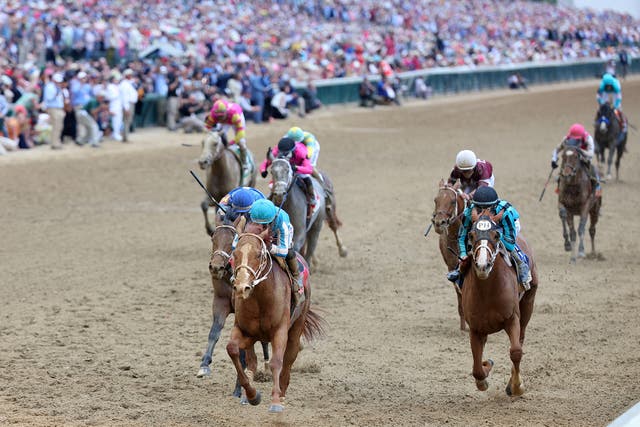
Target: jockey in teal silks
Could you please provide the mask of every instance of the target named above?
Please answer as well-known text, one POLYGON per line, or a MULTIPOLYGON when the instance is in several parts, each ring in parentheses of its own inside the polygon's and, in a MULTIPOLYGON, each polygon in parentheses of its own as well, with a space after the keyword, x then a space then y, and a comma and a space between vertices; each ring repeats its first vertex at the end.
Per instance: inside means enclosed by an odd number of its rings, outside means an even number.
POLYGON ((472 217, 472 212, 474 208, 480 211, 489 210, 490 215, 496 215, 504 211, 499 225, 502 229, 501 236, 501 241, 505 248, 510 254, 512 259, 517 264, 518 270, 518 281, 527 291, 530 287, 531 278, 529 266, 523 259, 522 252, 516 244, 516 237, 520 230, 519 213, 511 204, 504 200, 499 199, 497 193, 493 187, 484 186, 486 187, 479 187, 474 194, 471 204, 464 210, 462 224, 460 228, 458 240, 460 262, 456 270, 451 271, 447 276, 448 280, 461 285, 460 263, 464 262, 468 256, 467 251, 467 236, 473 224, 472 217))
POLYGON ((612 100, 611 105, 614 109, 615 114, 620 124, 620 128, 622 129, 618 142, 622 141, 626 135, 627 131, 627 122, 626 118, 622 112, 622 108, 621 104, 622 100, 621 86, 619 80, 609 73, 605 73, 603 76, 597 91, 597 100, 599 105, 605 104, 612 100))
MULTIPOLYGON (((284 210, 278 208, 268 199, 255 200, 250 211, 250 218, 253 223, 262 225, 263 230, 270 226, 273 240, 269 250, 272 255, 280 258, 284 258, 293 278, 292 291, 295 307, 305 300, 304 290, 302 276, 299 270, 298 262, 293 246, 293 235, 294 231, 288 215, 284 210)), ((265 242, 269 246, 269 242, 265 242)))

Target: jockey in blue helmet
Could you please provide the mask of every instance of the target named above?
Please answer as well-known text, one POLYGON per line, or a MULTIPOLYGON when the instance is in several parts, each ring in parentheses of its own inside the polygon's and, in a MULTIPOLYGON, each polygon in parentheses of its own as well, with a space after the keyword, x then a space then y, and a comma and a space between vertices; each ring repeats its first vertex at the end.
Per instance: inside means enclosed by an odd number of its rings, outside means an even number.
POLYGON ((516 238, 520 229, 519 214, 511 204, 504 200, 500 200, 494 188, 485 186, 477 189, 473 196, 472 203, 463 211, 463 218, 458 237, 459 256, 461 260, 456 270, 450 271, 447 277, 451 282, 462 284, 462 279, 460 273, 460 263, 464 262, 468 256, 467 251, 467 236, 473 224, 472 217, 472 213, 473 209, 480 211, 488 210, 491 215, 496 215, 504 211, 499 225, 502 229, 501 236, 501 241, 507 251, 510 253, 511 257, 517 265, 519 283, 527 290, 530 288, 530 284, 531 278, 529 266, 520 256, 521 252, 516 243, 516 238))
POLYGON ((280 258, 284 258, 293 278, 292 291, 295 307, 305 300, 302 278, 300 273, 295 251, 293 249, 293 228, 288 215, 284 210, 277 208, 269 199, 262 199, 254 202, 250 210, 250 220, 254 223, 262 225, 263 230, 270 227, 271 235, 275 238, 271 241, 264 241, 268 245, 271 243, 269 250, 272 255, 280 258))
POLYGON ((261 191, 251 187, 238 187, 234 189, 221 199, 220 205, 226 208, 226 212, 219 209, 218 212, 224 224, 229 224, 234 222, 241 214, 248 218, 250 209, 256 200, 264 199, 265 197, 261 191))
POLYGON ((621 86, 619 80, 613 75, 609 73, 605 73, 602 77, 597 93, 597 100, 600 106, 609 102, 610 98, 612 98, 612 106, 614 109, 615 114, 620 124, 622 131, 618 141, 622 141, 626 135, 627 131, 627 122, 626 118, 622 112, 621 102, 622 100, 621 86))

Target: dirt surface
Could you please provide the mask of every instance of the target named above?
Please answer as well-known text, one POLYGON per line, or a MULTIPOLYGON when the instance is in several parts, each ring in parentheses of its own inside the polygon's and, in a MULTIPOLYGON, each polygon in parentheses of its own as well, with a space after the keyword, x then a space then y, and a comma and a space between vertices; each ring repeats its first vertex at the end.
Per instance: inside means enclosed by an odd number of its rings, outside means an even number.
MULTIPOLYGON (((235 374, 225 350, 232 315, 215 351, 211 378, 195 378, 210 326, 212 293, 208 270, 209 244, 198 207, 203 195, 188 173, 199 153, 199 136, 144 129, 132 135, 131 145, 109 142, 101 149, 68 147, 60 152, 43 149, 0 157, 0 216, 0 425, 311 425, 602 426, 640 399, 640 291, 637 285, 640 225, 634 220, 640 198, 638 133, 632 131, 619 182, 606 184, 596 244, 605 261, 580 260, 572 266, 564 249, 552 184, 541 203, 537 201, 548 173, 551 151, 573 121, 592 123, 596 80, 572 85, 534 88, 526 92, 501 92, 441 98, 395 108, 333 108, 308 117, 261 127, 249 125, 249 144, 260 156, 296 121, 319 136, 322 146, 320 164, 334 179, 349 258, 339 258, 329 230, 324 229, 318 249, 321 267, 312 278, 313 302, 322 309, 329 324, 328 337, 305 347, 295 365, 284 414, 267 414, 271 383, 257 383, 265 400, 257 407, 242 407, 231 394, 235 374), (488 392, 477 392, 471 373, 472 358, 467 335, 459 331, 454 292, 444 277, 446 269, 438 251, 435 232, 425 239, 422 235, 432 211, 438 180, 448 174, 457 150, 470 147, 494 164, 497 191, 519 209, 525 234, 536 252, 541 284, 524 349, 522 373, 527 391, 523 398, 508 398, 504 392, 510 369, 506 334, 491 335, 484 355, 496 361, 488 392)), ((623 82, 625 111, 637 125, 640 114, 640 79, 623 82)))

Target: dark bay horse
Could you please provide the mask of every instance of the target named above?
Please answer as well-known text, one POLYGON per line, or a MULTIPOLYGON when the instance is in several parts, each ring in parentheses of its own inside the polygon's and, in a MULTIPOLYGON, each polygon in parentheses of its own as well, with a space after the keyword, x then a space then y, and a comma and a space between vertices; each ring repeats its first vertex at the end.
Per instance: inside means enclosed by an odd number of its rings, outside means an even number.
MULTIPOLYGON (((232 297, 233 287, 230 280, 232 272, 229 263, 231 255, 232 243, 237 234, 235 226, 227 225, 222 225, 215 228, 211 236, 212 250, 209 266, 213 288, 213 301, 212 305, 213 315, 213 320, 208 337, 208 344, 203 356, 197 377, 201 378, 211 374, 210 366, 214 349, 227 318, 229 314, 234 312, 232 297)), ((268 343, 262 343, 265 363, 266 368, 269 358, 268 343)), ((233 395, 240 398, 240 384, 236 382, 236 387, 233 395)), ((244 366, 244 353, 241 357, 244 366)))
POLYGON ((613 108, 608 102, 600 106, 596 114, 595 123, 594 141, 595 145, 595 154, 601 169, 604 165, 605 161, 605 149, 609 150, 607 161, 607 166, 606 179, 611 180, 611 169, 613 161, 614 153, 616 157, 615 163, 616 173, 616 180, 619 180, 619 171, 620 161, 625 149, 627 140, 627 136, 623 134, 622 128, 613 108))
MULTIPOLYGON (((462 213, 466 207, 467 201, 466 195, 462 192, 459 182, 452 186, 441 179, 439 183, 439 191, 434 199, 435 205, 434 212, 431 219, 435 232, 439 234, 439 248, 443 259, 449 271, 454 270, 458 264, 458 234, 461 223, 462 213)), ((460 330, 466 330, 466 326, 463 314, 461 291, 456 284, 454 286, 458 302, 458 310, 460 321, 460 330)))
POLYGON ((523 354, 522 347, 525 336, 525 330, 533 312, 534 300, 538 285, 537 271, 532 252, 522 237, 517 236, 517 243, 530 259, 532 280, 530 289, 522 294, 518 284, 516 272, 510 265, 510 261, 500 239, 501 235, 500 220, 502 213, 492 217, 484 212, 479 214, 475 209, 472 214, 473 226, 468 236, 471 247, 470 253, 472 265, 465 277, 462 290, 462 299, 464 315, 470 329, 470 341, 473 357, 473 374, 478 390, 485 391, 488 387, 487 378, 493 366, 493 360, 482 360, 484 348, 488 335, 504 330, 510 338, 510 357, 513 365, 510 379, 505 391, 510 396, 521 396, 524 392, 524 386, 520 376, 520 362, 523 354))
POLYGON ((312 267, 316 266, 314 255, 319 235, 323 225, 323 221, 326 220, 334 234, 339 253, 341 257, 347 256, 347 251, 341 240, 338 230, 341 225, 336 213, 336 202, 330 179, 324 174, 325 186, 330 189, 331 208, 326 210, 326 195, 322 186, 316 179, 312 179, 315 191, 317 195, 315 211, 307 224, 307 198, 304 184, 298 186, 299 178, 294 174, 288 159, 274 159, 270 169, 273 180, 273 184, 269 198, 276 206, 280 206, 288 214, 294 229, 294 249, 302 254, 312 267))
POLYGON ((300 339, 303 334, 308 341, 323 334, 324 321, 311 307, 311 294, 308 280, 305 284, 305 300, 297 318, 291 319, 291 288, 288 274, 271 257, 264 240, 270 238, 268 229, 260 234, 254 234, 256 224, 248 224, 244 233, 239 235, 236 248, 232 255, 235 277, 234 287, 235 313, 235 322, 227 347, 227 351, 236 369, 239 381, 245 391, 248 402, 253 405, 260 404, 261 396, 252 383, 253 375, 257 364, 253 346, 256 341, 270 342, 272 346, 271 367, 273 382, 269 412, 280 412, 284 410, 283 402, 290 380, 290 371, 300 349, 300 339), (247 372, 243 369, 240 359, 240 350, 247 350, 247 372))
POLYGON ((577 256, 584 257, 584 234, 588 216, 590 220, 589 232, 591 241, 592 256, 596 255, 594 242, 598 218, 602 200, 601 196, 596 196, 585 165, 580 156, 579 151, 575 148, 570 146, 564 148, 560 154, 561 161, 559 177, 558 207, 560 217, 562 222, 565 250, 571 252, 571 262, 575 264, 577 256), (576 215, 581 217, 578 228, 579 242, 580 247, 576 248, 576 233, 573 220, 576 215))
MULTIPOLYGON (((256 170, 251 152, 247 149, 247 157, 251 168, 243 177, 243 171, 239 155, 236 151, 235 146, 226 146, 220 133, 216 131, 213 131, 208 133, 202 142, 202 152, 198 161, 201 169, 206 170, 206 180, 205 185, 208 190, 216 201, 218 201, 233 189, 239 186, 254 186, 256 181, 257 170, 256 170)), ((214 232, 208 217, 208 211, 210 204, 208 197, 205 197, 201 204, 201 208, 203 212, 207 234, 211 235, 214 232)))

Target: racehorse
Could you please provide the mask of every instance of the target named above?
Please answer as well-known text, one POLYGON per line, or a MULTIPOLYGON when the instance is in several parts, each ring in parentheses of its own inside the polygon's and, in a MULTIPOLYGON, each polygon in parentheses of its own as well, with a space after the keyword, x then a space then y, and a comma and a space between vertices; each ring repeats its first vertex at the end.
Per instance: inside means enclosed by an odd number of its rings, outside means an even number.
MULTIPOLYGON (((441 179, 439 183, 439 191, 434 199, 435 207, 431 220, 436 233, 439 234, 439 248, 443 259, 449 271, 454 270, 458 264, 458 234, 461 223, 461 217, 467 203, 466 195, 462 192, 459 182, 452 186, 441 179)), ((458 302, 458 310, 460 321, 460 330, 466 330, 466 326, 463 314, 461 292, 458 286, 454 286, 458 302)))
MULTIPOLYGON (((201 362, 197 377, 200 378, 211 375, 210 365, 212 361, 213 352, 228 315, 234 311, 232 296, 233 287, 230 280, 232 272, 229 263, 233 240, 237 235, 236 227, 229 225, 222 225, 216 227, 211 236, 212 246, 212 252, 209 264, 209 270, 211 275, 213 288, 213 320, 208 337, 208 345, 201 362)), ((269 360, 268 343, 262 343, 264 357, 265 369, 269 360)), ((240 397, 240 385, 237 381, 233 396, 240 397)), ((242 364, 246 366, 244 351, 241 357, 242 364)))
MULTIPOLYGON (((256 368, 256 358, 252 348, 256 341, 271 342, 272 348, 272 357, 270 363, 273 381, 270 412, 280 412, 284 410, 283 401, 289 384, 291 368, 299 352, 301 335, 305 336, 308 341, 324 334, 324 320, 310 307, 311 295, 307 272, 304 286, 306 298, 301 307, 291 319, 291 288, 289 276, 278 263, 273 261, 264 240, 270 238, 268 229, 256 235, 258 225, 250 223, 238 237, 236 249, 232 252, 235 279, 234 283, 235 297, 235 322, 227 347, 227 351, 236 369, 239 382, 245 391, 247 401, 254 406, 260 403, 261 395, 252 384, 253 374, 256 368), (247 372, 243 369, 240 359, 240 350, 247 350, 247 372)), ((307 269, 303 259, 299 259, 307 269)))
POLYGON ((627 140, 627 136, 623 134, 619 121, 611 104, 605 103, 600 106, 596 114, 595 129, 594 135, 595 143, 595 154, 598 161, 599 165, 604 165, 605 159, 605 149, 609 150, 607 162, 607 168, 606 179, 611 180, 611 167, 613 162, 614 152, 616 156, 615 164, 616 172, 616 181, 619 180, 619 171, 620 161, 625 149, 627 140))
POLYGON ((602 200, 600 196, 596 196, 587 171, 587 167, 581 159, 578 151, 575 147, 567 146, 561 152, 561 163, 559 177, 559 204, 559 215, 562 222, 565 250, 571 253, 571 262, 576 263, 576 233, 573 218, 576 214, 581 217, 578 228, 579 244, 577 256, 584 257, 584 233, 588 215, 590 219, 589 231, 591 242, 592 255, 596 255, 594 241, 597 223, 602 200))
POLYGON ((294 175, 293 170, 288 160, 284 159, 273 159, 270 170, 273 180, 273 184, 269 198, 277 206, 281 206, 289 216, 294 229, 294 235, 293 239, 294 249, 302 254, 313 269, 317 264, 314 255, 318 239, 324 220, 328 222, 329 226, 333 232, 340 256, 347 257, 347 251, 340 238, 338 229, 342 224, 336 213, 336 202, 332 184, 326 175, 322 174, 325 186, 329 192, 328 196, 324 191, 323 187, 317 180, 313 179, 313 183, 316 196, 316 204, 311 219, 307 222, 307 196, 300 178, 294 175), (326 203, 328 197, 330 201, 330 208, 326 203))
POLYGON ((522 237, 517 236, 517 245, 529 256, 532 280, 529 291, 519 290, 516 271, 511 267, 511 261, 500 239, 502 230, 499 225, 502 213, 492 216, 484 212, 479 214, 475 209, 472 213, 473 226, 468 235, 470 246, 471 261, 473 265, 465 277, 462 290, 462 300, 464 315, 470 329, 470 343, 473 356, 473 374, 478 390, 485 391, 488 387, 487 378, 493 366, 492 359, 482 360, 484 347, 488 335, 503 330, 508 334, 510 342, 510 357, 513 365, 510 379, 505 391, 510 396, 521 396, 525 390, 520 375, 520 364, 526 327, 531 317, 538 284, 537 272, 532 252, 522 237))
MULTIPOLYGON (((247 149, 247 157, 250 167, 247 171, 243 170, 236 144, 228 147, 223 136, 218 131, 212 131, 202 140, 202 152, 198 161, 201 169, 206 170, 206 181, 205 186, 214 199, 218 201, 233 189, 239 186, 254 186, 256 181, 256 170, 251 152, 247 149)), ((207 214, 210 202, 207 196, 200 205, 205 219, 205 226, 208 236, 214 232, 207 214)))

